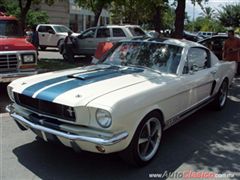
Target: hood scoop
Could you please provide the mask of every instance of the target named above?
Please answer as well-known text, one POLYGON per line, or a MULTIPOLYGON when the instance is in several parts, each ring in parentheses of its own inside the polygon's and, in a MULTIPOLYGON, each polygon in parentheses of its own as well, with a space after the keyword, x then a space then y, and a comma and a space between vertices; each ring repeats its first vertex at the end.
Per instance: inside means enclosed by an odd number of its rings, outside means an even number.
POLYGON ((143 72, 143 70, 142 69, 134 68, 124 68, 122 69, 114 67, 113 68, 97 69, 94 70, 81 73, 74 74, 72 75, 68 75, 68 78, 75 78, 81 80, 88 80, 102 78, 109 78, 122 75, 123 74, 127 74, 143 72))

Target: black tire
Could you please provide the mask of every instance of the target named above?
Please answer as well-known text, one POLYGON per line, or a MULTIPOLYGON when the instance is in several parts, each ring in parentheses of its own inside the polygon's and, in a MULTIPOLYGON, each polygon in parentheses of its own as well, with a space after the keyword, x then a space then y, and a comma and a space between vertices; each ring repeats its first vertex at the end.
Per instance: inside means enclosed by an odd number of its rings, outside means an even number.
POLYGON ((158 112, 153 112, 148 115, 142 120, 137 129, 130 144, 124 151, 120 152, 120 156, 127 162, 139 167, 147 165, 155 156, 157 154, 161 139, 162 135, 162 131, 161 116, 158 112))
POLYGON ((63 52, 63 47, 64 39, 60 39, 57 44, 58 49, 61 55, 63 52))
POLYGON ((221 85, 215 99, 212 104, 214 109, 217 110, 222 110, 225 105, 227 101, 228 89, 228 80, 226 79, 225 78, 221 85))
POLYGON ((40 46, 40 48, 43 52, 44 51, 46 50, 46 46, 40 46))

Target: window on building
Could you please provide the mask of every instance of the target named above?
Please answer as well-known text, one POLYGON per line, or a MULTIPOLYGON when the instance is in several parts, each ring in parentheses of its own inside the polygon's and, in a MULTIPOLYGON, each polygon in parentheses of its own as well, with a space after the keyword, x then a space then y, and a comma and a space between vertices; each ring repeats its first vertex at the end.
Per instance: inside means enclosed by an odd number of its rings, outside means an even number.
POLYGON ((100 28, 99 30, 98 28, 97 35, 97 36, 95 37, 100 38, 110 37, 110 32, 109 28, 100 28))
POLYGON ((112 29, 113 33, 113 37, 126 37, 126 36, 124 32, 121 28, 114 28, 112 29))

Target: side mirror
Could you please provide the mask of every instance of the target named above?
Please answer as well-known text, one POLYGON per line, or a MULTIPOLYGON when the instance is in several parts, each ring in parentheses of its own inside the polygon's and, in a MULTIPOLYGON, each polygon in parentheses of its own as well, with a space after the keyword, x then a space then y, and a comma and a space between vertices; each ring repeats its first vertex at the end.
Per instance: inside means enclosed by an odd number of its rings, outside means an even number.
POLYGON ((198 66, 194 64, 192 67, 192 71, 195 72, 199 70, 199 67, 198 66))
POLYGON ((50 30, 49 28, 48 33, 52 34, 55 34, 55 32, 51 29, 50 30))

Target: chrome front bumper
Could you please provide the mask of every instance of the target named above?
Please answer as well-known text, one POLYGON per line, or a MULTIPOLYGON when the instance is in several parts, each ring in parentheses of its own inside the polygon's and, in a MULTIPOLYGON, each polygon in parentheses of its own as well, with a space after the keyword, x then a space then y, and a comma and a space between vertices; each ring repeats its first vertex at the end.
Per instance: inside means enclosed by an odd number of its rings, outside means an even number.
POLYGON ((13 105, 8 105, 6 108, 12 118, 17 122, 29 128, 37 130, 54 135, 58 137, 62 137, 67 139, 71 141, 82 141, 92 143, 97 145, 108 146, 115 144, 127 138, 128 137, 128 133, 126 131, 116 134, 115 134, 111 137, 104 137, 102 136, 96 137, 96 135, 92 134, 85 135, 87 134, 72 134, 65 132, 60 131, 46 127, 43 126, 38 124, 35 124, 31 122, 27 119, 23 117, 16 113, 14 108, 13 105))
POLYGON ((0 73, 0 82, 10 82, 18 78, 27 76, 34 75, 38 73, 38 71, 34 70, 33 71, 23 72, 25 71, 21 72, 7 73, 0 73))

